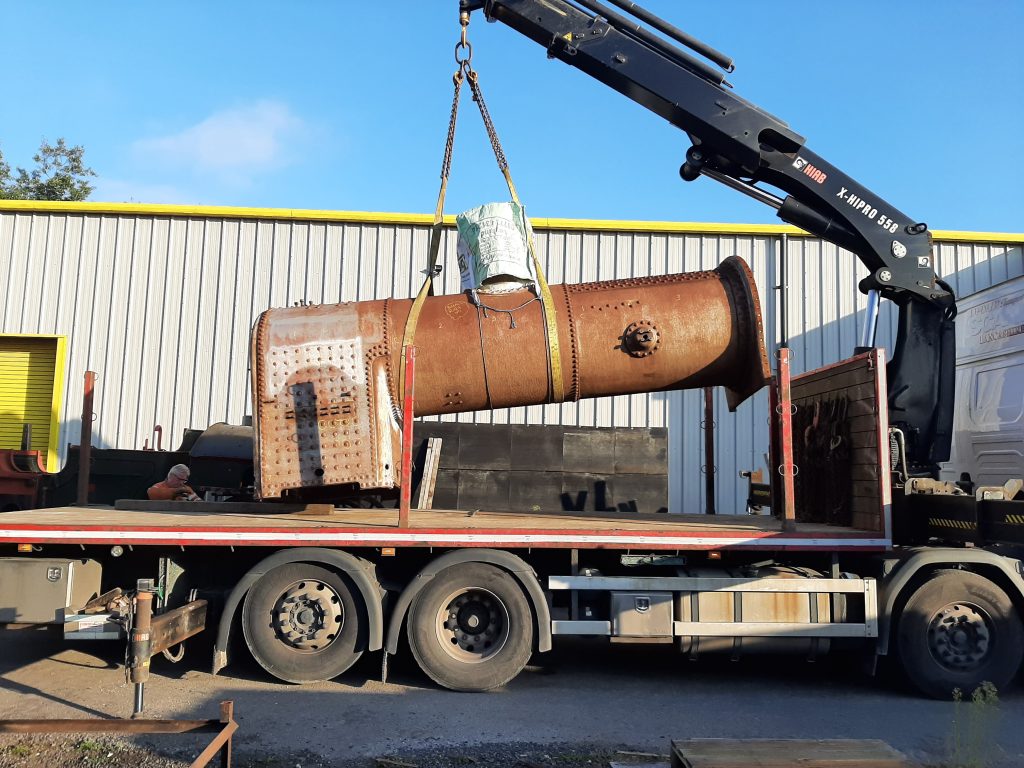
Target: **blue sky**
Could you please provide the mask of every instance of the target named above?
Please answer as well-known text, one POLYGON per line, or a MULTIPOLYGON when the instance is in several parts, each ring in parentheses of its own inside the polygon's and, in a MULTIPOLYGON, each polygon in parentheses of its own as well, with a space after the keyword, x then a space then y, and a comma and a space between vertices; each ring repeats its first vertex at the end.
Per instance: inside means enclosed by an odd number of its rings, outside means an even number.
MULTIPOLYGON (((87 162, 99 172, 94 200, 431 213, 451 95, 452 51, 458 33, 456 0, 314 1, 287 3, 7 2, 3 9, 6 67, 0 146, 10 165, 26 165, 43 137, 85 145, 87 162)), ((1024 155, 1024 65, 1020 44, 1024 6, 1019 0, 910 0, 839 3, 802 0, 707 2, 647 0, 648 8, 736 58, 735 92, 779 117, 807 138, 808 146, 902 211, 938 229, 1024 232, 1020 171, 1024 155)), ((775 222, 774 212, 706 179, 685 185, 676 173, 689 142, 683 133, 587 76, 547 57, 539 46, 476 13, 470 28, 477 68, 527 210, 534 216, 690 221, 775 222)), ((467 98, 463 108, 446 211, 454 212, 506 196, 477 115, 467 98)))

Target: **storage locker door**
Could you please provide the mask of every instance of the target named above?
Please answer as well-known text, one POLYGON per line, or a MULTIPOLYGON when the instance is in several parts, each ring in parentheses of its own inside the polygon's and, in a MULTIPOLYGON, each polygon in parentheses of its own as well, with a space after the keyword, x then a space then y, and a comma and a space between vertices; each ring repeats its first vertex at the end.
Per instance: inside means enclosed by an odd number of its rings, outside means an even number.
POLYGON ((31 424, 31 449, 43 451, 48 469, 55 471, 59 418, 58 410, 61 395, 60 367, 63 348, 63 338, 45 337, 0 336, 0 448, 21 448, 23 424, 31 424))

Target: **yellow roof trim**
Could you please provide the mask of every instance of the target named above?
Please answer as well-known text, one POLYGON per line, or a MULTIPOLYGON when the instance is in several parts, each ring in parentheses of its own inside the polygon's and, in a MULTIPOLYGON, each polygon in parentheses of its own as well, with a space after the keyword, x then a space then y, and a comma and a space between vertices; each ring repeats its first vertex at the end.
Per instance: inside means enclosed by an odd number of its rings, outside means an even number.
MULTIPOLYGON (((309 209, 267 208, 126 203, 0 200, 0 211, 7 211, 161 216, 180 217, 231 218, 318 221, 370 224, 420 225, 429 226, 433 221, 432 215, 384 212, 315 210, 309 209)), ((803 230, 786 224, 752 224, 616 220, 602 220, 531 217, 532 226, 541 230, 598 231, 686 234, 771 235, 810 236, 803 230)), ((932 230, 935 240, 982 243, 1024 243, 1024 233, 975 232, 946 230, 932 230)), ((454 216, 445 216, 445 224, 454 225, 454 216)))

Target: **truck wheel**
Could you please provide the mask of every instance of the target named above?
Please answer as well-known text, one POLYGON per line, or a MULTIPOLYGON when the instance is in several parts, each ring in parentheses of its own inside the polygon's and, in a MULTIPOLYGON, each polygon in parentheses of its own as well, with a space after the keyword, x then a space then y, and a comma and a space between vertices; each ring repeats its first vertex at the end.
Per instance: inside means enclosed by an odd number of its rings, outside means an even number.
POLYGON ((289 563, 275 568, 263 575, 249 591, 243 605, 242 618, 244 637, 257 662, 274 677, 287 682, 300 683, 329 680, 346 671, 358 660, 365 645, 365 610, 356 590, 344 576, 322 567, 306 563, 289 563))
POLYGON ((533 615, 527 600, 515 578, 500 568, 482 563, 465 563, 452 566, 442 571, 421 591, 412 604, 407 632, 411 649, 421 669, 435 682, 449 689, 461 691, 486 691, 505 685, 524 668, 531 655, 533 642, 533 615))
POLYGON ((900 616, 898 626, 898 650, 902 665, 911 682, 923 692, 932 697, 949 700, 958 688, 966 698, 983 682, 988 681, 1001 691, 1010 685, 1022 662, 1024 628, 1010 598, 991 581, 969 571, 944 570, 938 572, 913 593, 900 616))

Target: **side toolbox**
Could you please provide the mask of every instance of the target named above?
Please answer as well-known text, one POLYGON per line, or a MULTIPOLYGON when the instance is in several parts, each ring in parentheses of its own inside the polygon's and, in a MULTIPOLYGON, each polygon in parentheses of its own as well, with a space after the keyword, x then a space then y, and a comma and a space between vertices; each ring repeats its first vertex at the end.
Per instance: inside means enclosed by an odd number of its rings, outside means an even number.
POLYGON ((0 558, 0 623, 63 624, 67 615, 74 614, 93 598, 99 595, 101 576, 101 564, 94 560, 81 560, 62 558, 0 558))

